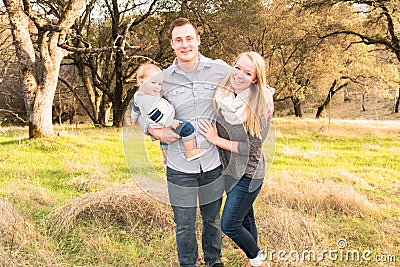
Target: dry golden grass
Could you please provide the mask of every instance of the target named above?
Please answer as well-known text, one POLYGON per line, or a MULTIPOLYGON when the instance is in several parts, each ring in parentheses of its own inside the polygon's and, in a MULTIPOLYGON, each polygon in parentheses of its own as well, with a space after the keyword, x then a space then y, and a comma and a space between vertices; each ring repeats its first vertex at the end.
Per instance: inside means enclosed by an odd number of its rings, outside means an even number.
POLYGON ((20 263, 15 260, 11 258, 10 257, 4 249, 2 244, 0 242, 0 266, 3 267, 12 267, 20 265, 20 263))
POLYGON ((79 175, 70 179, 66 184, 68 186, 76 188, 79 190, 82 190, 93 191, 98 188, 102 188, 108 186, 109 182, 99 179, 96 176, 92 178, 87 178, 83 175, 79 175))
POLYGON ((396 120, 389 121, 385 120, 381 121, 375 120, 356 120, 334 119, 330 120, 326 118, 317 120, 309 118, 300 119, 292 118, 275 118, 274 121, 277 129, 277 136, 279 136, 279 132, 284 132, 295 129, 299 132, 312 132, 312 131, 327 135, 344 135, 348 136, 368 134, 380 135, 391 134, 400 134, 400 121, 396 120))
POLYGON ((111 179, 109 175, 104 170, 99 162, 94 157, 82 162, 84 160, 67 160, 63 167, 65 171, 71 174, 71 178, 66 184, 67 186, 75 188, 78 190, 93 191, 98 191, 99 189, 103 189, 110 185, 111 179), (82 172, 86 173, 78 176, 74 176, 76 172, 82 172))
MULTIPOLYGON (((330 104, 321 114, 321 118, 326 119, 330 118, 335 119, 362 120, 398 120, 400 117, 400 113, 394 113, 395 100, 393 98, 393 94, 390 98, 384 97, 380 93, 370 92, 366 95, 364 95, 365 99, 365 110, 363 110, 361 105, 363 96, 361 92, 354 92, 347 96, 352 100, 350 101, 344 101, 344 92, 339 92, 334 95, 330 104)), ((322 95, 319 101, 305 101, 301 104, 304 118, 309 118, 314 119, 317 111, 317 107, 324 101, 326 96, 322 95)), ((282 116, 286 117, 287 116, 294 117, 293 106, 290 100, 287 100, 282 102, 280 101, 275 103, 276 107, 275 117, 282 116)))
POLYGON ((51 195, 45 191, 42 187, 34 185, 33 184, 19 181, 12 183, 9 187, 4 190, 10 191, 9 198, 15 201, 21 201, 26 203, 30 205, 36 204, 45 205, 51 205, 52 203, 51 195))
POLYGON ((328 228, 325 224, 312 217, 305 215, 298 211, 293 210, 289 208, 281 208, 273 206, 269 206, 264 211, 265 215, 258 217, 257 222, 260 237, 264 239, 276 250, 284 249, 288 251, 290 250, 315 249, 318 243, 318 247, 324 246, 325 234, 328 228))
POLYGON ((58 208, 50 214, 54 232, 67 231, 73 227, 78 218, 83 217, 87 219, 91 218, 117 222, 123 227, 130 229, 134 228, 138 223, 143 223, 150 227, 154 226, 164 228, 168 228, 172 227, 172 215, 170 209, 165 205, 147 195, 133 183, 125 183, 116 185, 96 193, 88 193, 82 197, 76 198, 70 202, 58 208))
POLYGON ((339 184, 329 180, 322 182, 315 182, 307 180, 301 180, 287 172, 283 171, 282 173, 275 173, 274 176, 264 182, 264 194, 261 196, 263 201, 277 207, 287 208, 300 211, 311 216, 320 215, 329 215, 333 213, 342 213, 346 215, 350 215, 359 214, 363 215, 370 214, 378 214, 382 207, 370 202, 367 196, 357 191, 350 185, 339 184))
POLYGON ((46 246, 47 242, 37 231, 34 226, 29 223, 23 216, 18 213, 8 201, 0 201, 0 262, 0 266, 57 266, 53 257, 46 246))

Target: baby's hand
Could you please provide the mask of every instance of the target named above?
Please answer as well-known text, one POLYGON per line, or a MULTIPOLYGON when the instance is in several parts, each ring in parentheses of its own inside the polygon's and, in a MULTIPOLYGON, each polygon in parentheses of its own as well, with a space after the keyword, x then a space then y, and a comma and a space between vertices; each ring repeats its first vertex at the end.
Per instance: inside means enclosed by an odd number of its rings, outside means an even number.
POLYGON ((177 120, 173 120, 172 124, 171 125, 172 128, 175 129, 181 124, 179 123, 183 123, 181 121, 177 120))

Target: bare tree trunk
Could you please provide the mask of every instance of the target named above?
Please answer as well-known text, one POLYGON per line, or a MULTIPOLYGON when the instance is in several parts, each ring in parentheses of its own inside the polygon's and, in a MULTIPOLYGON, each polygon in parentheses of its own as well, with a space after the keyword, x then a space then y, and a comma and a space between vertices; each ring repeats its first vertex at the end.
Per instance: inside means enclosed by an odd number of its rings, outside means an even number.
POLYGON ((362 108, 362 111, 366 111, 365 106, 365 97, 367 93, 364 91, 362 93, 362 104, 361 102, 362 106, 361 104, 362 108))
POLYGON ((315 119, 319 119, 323 111, 329 104, 334 94, 346 86, 347 86, 348 83, 345 83, 341 85, 335 90, 335 88, 337 84, 337 79, 336 81, 335 79, 330 88, 327 96, 323 104, 318 107, 315 119))
POLYGON ((112 101, 113 117, 113 126, 116 127, 122 127, 123 120, 124 114, 122 107, 123 92, 122 61, 123 54, 119 51, 116 52, 115 61, 115 68, 116 80, 114 94, 112 101))
POLYGON ((88 93, 91 101, 92 110, 93 114, 94 121, 92 122, 96 125, 97 125, 101 124, 99 119, 100 109, 101 100, 103 95, 103 92, 94 86, 90 80, 90 71, 85 67, 84 66, 83 73, 83 79, 88 93))
POLYGON ((126 90, 124 95, 123 73, 122 69, 123 69, 122 63, 123 59, 123 53, 119 51, 116 53, 115 66, 115 72, 116 80, 115 89, 112 102, 113 118, 113 127, 122 127, 123 125, 125 114, 129 105, 129 103, 133 96, 135 91, 133 90, 126 90))
POLYGON ((9 18, 20 70, 20 78, 23 84, 25 99, 25 104, 29 121, 29 138, 35 138, 54 135, 52 120, 52 105, 57 84, 61 61, 64 56, 63 50, 57 44, 64 42, 66 33, 73 24, 85 4, 85 0, 76 0, 69 3, 57 25, 57 30, 44 30, 37 27, 39 53, 37 55, 34 46, 29 30, 33 27, 28 15, 30 10, 25 10, 29 6, 24 6, 22 1, 16 0, 4 0, 9 18))
POLYGON ((323 104, 318 107, 316 115, 316 119, 319 119, 323 111, 329 104, 335 92, 334 89, 335 85, 336 87, 337 80, 334 80, 334 81, 331 86, 329 90, 328 94, 323 104))
POLYGON ((111 113, 112 103, 109 99, 108 95, 104 94, 102 99, 101 102, 100 107, 99 120, 102 126, 107 126, 109 121, 110 121, 110 117, 111 113))
POLYGON ((397 113, 399 112, 400 100, 400 87, 399 89, 399 93, 398 91, 399 94, 396 101, 394 112, 397 113))
POLYGON ((73 57, 73 58, 79 71, 79 74, 85 86, 88 95, 90 100, 90 108, 84 107, 87 112, 95 125, 101 125, 100 114, 100 108, 102 96, 103 96, 103 92, 94 86, 91 80, 91 70, 86 66, 84 61, 81 56, 78 54, 73 57))
POLYGON ((345 89, 344 92, 344 97, 343 101, 346 102, 350 102, 351 100, 350 95, 349 97, 349 93, 347 89, 345 89))
POLYGON ((302 118, 302 114, 301 103, 300 99, 299 99, 296 97, 292 97, 292 100, 294 107, 295 116, 299 118, 302 118))

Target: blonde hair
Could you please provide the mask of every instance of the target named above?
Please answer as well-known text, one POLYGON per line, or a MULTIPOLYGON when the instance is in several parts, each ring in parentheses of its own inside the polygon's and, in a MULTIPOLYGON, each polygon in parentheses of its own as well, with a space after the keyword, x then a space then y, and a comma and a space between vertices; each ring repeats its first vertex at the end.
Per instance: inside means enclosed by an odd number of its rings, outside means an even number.
POLYGON ((150 70, 154 70, 160 72, 162 72, 162 70, 157 66, 153 64, 149 63, 144 63, 139 66, 136 77, 137 81, 139 81, 139 79, 143 79, 146 75, 146 73, 150 70))
MULTIPOLYGON (((268 118, 267 113, 268 105, 266 99, 267 82, 266 79, 266 65, 265 61, 261 55, 256 52, 246 52, 240 54, 236 59, 233 65, 235 65, 239 58, 243 56, 249 57, 254 64, 256 69, 256 83, 251 85, 246 107, 246 118, 243 124, 247 132, 251 135, 256 137, 261 138, 261 128, 266 125, 268 118)), ((215 97, 219 92, 223 92, 227 95, 233 91, 230 81, 230 75, 224 79, 217 88, 213 103, 214 105, 214 110, 217 115, 220 113, 217 105, 215 97)))

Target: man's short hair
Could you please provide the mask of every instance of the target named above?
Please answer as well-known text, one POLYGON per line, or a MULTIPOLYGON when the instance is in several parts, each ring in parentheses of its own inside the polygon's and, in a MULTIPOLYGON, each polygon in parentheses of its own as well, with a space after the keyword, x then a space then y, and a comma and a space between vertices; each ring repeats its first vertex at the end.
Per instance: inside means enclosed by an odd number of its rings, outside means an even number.
POLYGON ((199 36, 199 32, 197 27, 196 24, 195 24, 188 19, 186 18, 177 18, 179 19, 175 19, 170 25, 170 35, 172 35, 172 32, 175 27, 183 26, 187 24, 188 24, 192 25, 195 31, 197 36, 199 36))

